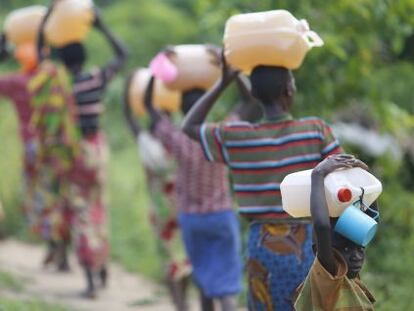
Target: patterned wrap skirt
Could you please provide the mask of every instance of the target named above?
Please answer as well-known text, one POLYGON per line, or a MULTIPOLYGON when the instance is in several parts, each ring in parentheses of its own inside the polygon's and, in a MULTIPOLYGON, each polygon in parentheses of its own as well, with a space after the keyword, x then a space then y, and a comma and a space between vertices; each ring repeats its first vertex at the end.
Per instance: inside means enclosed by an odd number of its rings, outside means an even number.
POLYGON ((292 299, 296 289, 306 277, 314 259, 314 255, 312 249, 312 227, 310 224, 298 223, 269 223, 253 222, 250 226, 248 241, 248 256, 247 261, 248 283, 248 307, 250 311, 294 311, 292 299))
POLYGON ((109 156, 108 149, 105 137, 102 133, 97 133, 83 138, 81 142, 81 159, 75 166, 71 175, 70 194, 71 200, 70 205, 73 216, 73 228, 72 233, 73 241, 78 259, 82 266, 91 268, 96 270, 100 269, 106 264, 109 254, 108 229, 108 223, 105 199, 106 168, 109 156))
POLYGON ((23 182, 24 197, 23 210, 28 221, 30 230, 36 235, 40 236, 44 241, 52 241, 58 243, 63 241, 70 242, 70 228, 72 219, 72 215, 69 206, 69 181, 67 176, 56 174, 56 170, 52 164, 46 163, 39 165, 35 163, 37 148, 35 140, 29 140, 24 143, 23 182))
POLYGON ((156 172, 147 168, 145 168, 150 199, 149 212, 149 217, 153 230, 157 237, 159 254, 161 259, 166 279, 170 281, 177 281, 190 275, 192 271, 191 265, 186 255, 182 240, 180 227, 178 226, 175 193, 175 169, 172 162, 168 169, 156 172))

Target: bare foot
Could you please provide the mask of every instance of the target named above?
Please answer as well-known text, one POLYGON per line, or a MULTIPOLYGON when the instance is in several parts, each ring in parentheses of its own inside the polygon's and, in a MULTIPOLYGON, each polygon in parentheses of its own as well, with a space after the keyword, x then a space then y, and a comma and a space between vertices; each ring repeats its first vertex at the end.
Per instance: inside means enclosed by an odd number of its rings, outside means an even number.
POLYGON ((85 291, 81 293, 81 297, 87 299, 95 299, 97 298, 97 294, 95 290, 89 289, 85 290, 85 291))
POLYGON ((58 264, 57 268, 59 272, 71 272, 71 270, 70 266, 67 261, 63 261, 58 264))
POLYGON ((103 267, 99 272, 99 276, 101 283, 102 288, 106 288, 107 287, 108 273, 107 267, 103 267))

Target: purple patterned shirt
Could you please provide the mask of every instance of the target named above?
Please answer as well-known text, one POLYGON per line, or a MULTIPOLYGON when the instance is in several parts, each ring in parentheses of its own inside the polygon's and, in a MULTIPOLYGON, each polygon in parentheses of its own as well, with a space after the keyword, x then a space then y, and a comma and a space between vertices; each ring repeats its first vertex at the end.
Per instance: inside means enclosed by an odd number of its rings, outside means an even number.
POLYGON ((172 123, 168 117, 164 116, 155 126, 154 134, 172 154, 176 160, 178 165, 177 169, 176 188, 177 204, 179 211, 189 213, 206 213, 218 211, 228 210, 232 208, 232 200, 229 189, 227 168, 221 164, 208 162, 205 158, 203 152, 199 143, 190 139, 178 128, 172 123))

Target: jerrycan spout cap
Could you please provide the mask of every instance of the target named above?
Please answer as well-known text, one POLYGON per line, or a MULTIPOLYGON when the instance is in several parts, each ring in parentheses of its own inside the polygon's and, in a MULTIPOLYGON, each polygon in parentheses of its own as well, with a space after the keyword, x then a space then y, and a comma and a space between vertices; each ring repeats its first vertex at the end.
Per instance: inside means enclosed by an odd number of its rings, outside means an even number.
POLYGON ((352 193, 350 189, 348 188, 340 188, 337 193, 337 197, 339 201, 344 203, 347 202, 351 201, 352 197, 352 193))

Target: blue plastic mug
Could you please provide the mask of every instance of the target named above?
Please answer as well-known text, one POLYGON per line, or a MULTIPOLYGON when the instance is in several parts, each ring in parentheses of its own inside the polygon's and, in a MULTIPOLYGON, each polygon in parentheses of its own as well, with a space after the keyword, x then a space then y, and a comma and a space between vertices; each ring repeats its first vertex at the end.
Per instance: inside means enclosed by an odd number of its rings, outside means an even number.
POLYGON ((355 206, 353 204, 344 210, 344 212, 340 216, 337 222, 335 227, 335 231, 350 240, 357 244, 365 247, 372 240, 376 233, 378 224, 375 220, 355 206))

